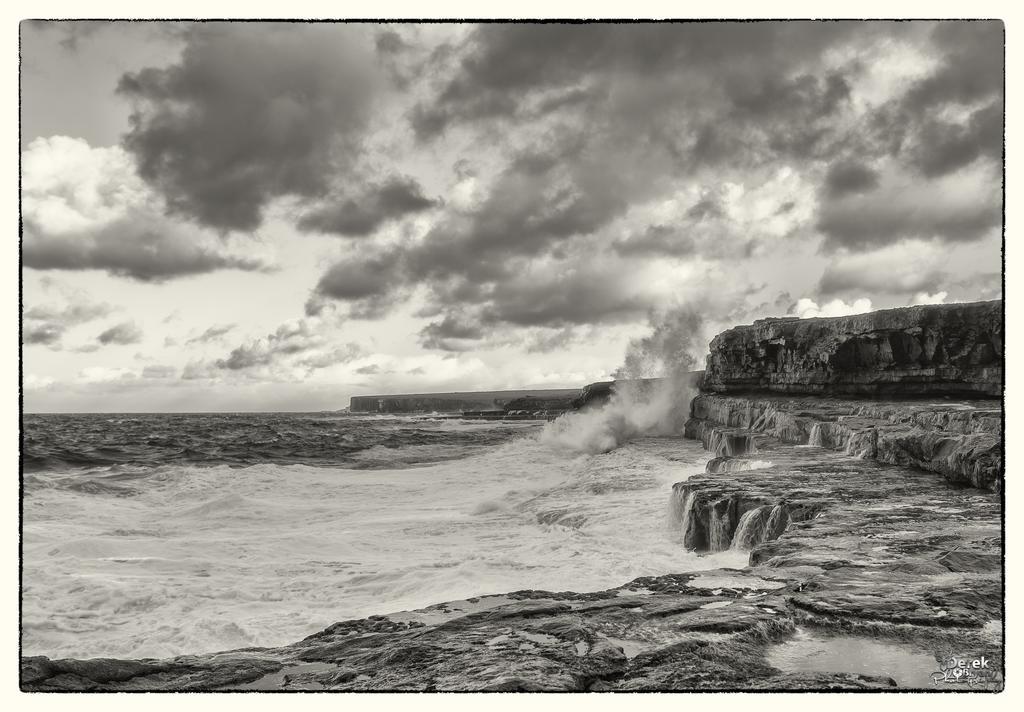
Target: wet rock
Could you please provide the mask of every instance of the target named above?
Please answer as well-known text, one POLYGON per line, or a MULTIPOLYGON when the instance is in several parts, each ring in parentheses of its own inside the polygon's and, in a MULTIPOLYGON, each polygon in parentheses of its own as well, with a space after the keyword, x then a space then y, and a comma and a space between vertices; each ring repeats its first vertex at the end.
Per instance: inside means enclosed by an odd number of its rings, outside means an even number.
POLYGON ((572 529, 578 529, 586 523, 586 517, 581 514, 574 514, 569 511, 564 509, 545 512, 541 512, 536 515, 537 522, 540 524, 561 526, 572 529))
POLYGON ((166 661, 98 659, 80 660, 69 659, 53 660, 42 656, 23 658, 21 672, 21 688, 26 691, 167 690, 212 690, 228 685, 240 685, 260 678, 281 668, 282 664, 278 661, 254 656, 232 657, 224 653, 206 656, 187 656, 166 661))
POLYGON ((728 396, 705 393, 693 398, 690 418, 684 425, 684 436, 701 440, 704 447, 716 455, 714 469, 726 470, 720 458, 750 455, 770 449, 774 441, 838 450, 848 455, 933 471, 954 483, 997 490, 1001 487, 1002 475, 1001 431, 1003 415, 987 401, 862 401, 831 398, 789 398, 781 396, 728 396))

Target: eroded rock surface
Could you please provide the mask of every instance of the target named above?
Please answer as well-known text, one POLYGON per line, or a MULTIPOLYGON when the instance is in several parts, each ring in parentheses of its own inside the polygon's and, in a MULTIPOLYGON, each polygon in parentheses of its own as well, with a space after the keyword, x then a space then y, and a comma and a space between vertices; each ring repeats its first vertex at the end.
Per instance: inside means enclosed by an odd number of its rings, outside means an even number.
POLYGON ((719 334, 711 343, 703 388, 719 393, 764 391, 802 394, 910 396, 914 395, 999 396, 1002 392, 1003 325, 1001 300, 966 304, 930 305, 884 310, 847 317, 802 319, 792 318, 758 320, 753 325, 736 327, 719 334))
POLYGON ((995 490, 1000 490, 1002 478, 1002 413, 998 402, 989 400, 954 401, 946 400, 859 400, 768 395, 729 396, 705 393, 696 397, 691 404, 691 419, 685 424, 685 435, 702 441, 706 449, 720 456, 737 456, 757 451, 759 442, 774 439, 787 443, 809 445, 843 451, 848 454, 892 464, 906 465, 938 473, 950 482, 995 490))

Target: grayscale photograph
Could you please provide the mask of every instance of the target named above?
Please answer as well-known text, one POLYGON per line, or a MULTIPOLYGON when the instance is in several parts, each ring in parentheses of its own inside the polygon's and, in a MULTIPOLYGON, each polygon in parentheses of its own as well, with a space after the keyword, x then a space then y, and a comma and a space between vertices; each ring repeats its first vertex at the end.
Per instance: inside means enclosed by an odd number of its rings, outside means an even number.
POLYGON ((22 20, 20 34, 20 462, 18 681, 27 699, 62 692, 925 692, 1001 692, 1004 687, 1004 24, 1003 20, 196 20, 22 20))

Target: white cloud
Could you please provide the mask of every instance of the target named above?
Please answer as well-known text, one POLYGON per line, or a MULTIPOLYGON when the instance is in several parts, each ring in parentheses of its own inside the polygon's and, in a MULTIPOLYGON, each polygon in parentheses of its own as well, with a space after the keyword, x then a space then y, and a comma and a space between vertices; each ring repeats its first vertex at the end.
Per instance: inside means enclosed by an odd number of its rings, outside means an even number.
POLYGON ((940 285, 948 276, 953 248, 919 240, 908 240, 867 252, 850 254, 844 252, 834 257, 823 272, 819 285, 822 295, 833 296, 869 293, 874 294, 910 294, 928 291, 940 285))
POLYGON ((46 388, 54 383, 54 379, 50 377, 45 377, 39 376, 33 373, 29 373, 25 375, 23 386, 25 390, 37 390, 46 388))
POLYGON ((865 313, 872 310, 872 303, 870 299, 860 298, 848 303, 840 299, 835 299, 820 306, 813 300, 809 298, 803 298, 798 300, 789 313, 802 318, 825 317, 831 317, 865 313))
POLYGON ((265 270, 272 259, 265 248, 257 248, 252 240, 218 234, 166 217, 163 199, 137 176, 133 159, 120 147, 92 147, 84 140, 62 136, 34 139, 23 153, 22 202, 25 229, 23 262, 26 268, 76 270, 97 269, 143 281, 156 281, 222 269, 265 270))
POLYGON ((99 229, 122 217, 128 209, 153 199, 143 182, 136 175, 131 157, 120 147, 93 148, 84 140, 62 136, 34 139, 22 155, 23 209, 25 218, 35 223, 40 230, 50 235, 61 235, 99 229))
POLYGON ((948 295, 947 291, 940 291, 933 294, 929 294, 925 292, 920 292, 914 295, 911 305, 939 304, 944 303, 948 295))
POLYGON ((111 368, 100 366, 83 368, 78 374, 77 381, 81 383, 104 383, 121 380, 134 378, 138 375, 135 371, 125 368, 111 368))

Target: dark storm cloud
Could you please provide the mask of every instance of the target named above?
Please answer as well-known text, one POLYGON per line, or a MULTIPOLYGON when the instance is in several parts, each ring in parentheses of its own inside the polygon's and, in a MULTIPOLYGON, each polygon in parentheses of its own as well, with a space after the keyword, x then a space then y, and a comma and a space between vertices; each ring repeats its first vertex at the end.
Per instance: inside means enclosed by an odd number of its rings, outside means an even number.
POLYGON ((714 196, 705 196, 691 206, 679 220, 670 224, 650 225, 640 232, 612 242, 612 247, 619 255, 637 257, 673 257, 677 258, 698 257, 709 259, 749 257, 754 249, 759 236, 731 219, 720 200, 714 196))
POLYGON ((839 69, 822 69, 821 52, 855 37, 872 39, 898 31, 891 23, 839 23, 819 24, 795 23, 745 23, 558 26, 516 25, 480 27, 470 35, 436 95, 411 115, 413 126, 424 139, 460 125, 492 134, 495 122, 517 126, 547 118, 581 140, 590 170, 616 187, 628 204, 649 195, 668 174, 703 169, 758 167, 786 158, 824 157, 843 139, 835 132, 835 116, 847 107, 851 85, 839 69))
MULTIPOLYGON (((909 239, 974 241, 998 223, 998 203, 981 184, 987 176, 959 176, 955 170, 995 155, 991 138, 998 134, 996 80, 972 75, 994 69, 989 27, 947 29, 939 23, 809 22, 636 25, 483 25, 428 64, 432 91, 408 115, 416 135, 424 144, 456 131, 489 146, 500 135, 503 164, 470 207, 445 206, 432 228, 420 239, 369 251, 369 256, 335 265, 321 278, 307 307, 314 314, 330 301, 349 302, 351 313, 379 317, 415 287, 424 287, 428 304, 441 314, 467 313, 488 332, 501 325, 553 328, 626 320, 650 307, 650 297, 628 293, 614 280, 596 281, 568 270, 552 282, 522 277, 539 265, 572 257, 588 262, 600 248, 638 260, 665 256, 717 260, 750 258, 761 242, 817 228, 824 237, 824 251, 863 251, 909 239), (802 185, 818 185, 818 208, 807 205, 808 224, 757 229, 743 200, 784 166, 801 177, 802 185), (892 41, 935 60, 935 70, 915 83, 885 87, 891 95, 881 106, 865 105, 858 88, 875 53, 892 41), (627 224, 622 237, 615 236, 616 222, 676 194, 686 182, 706 195, 678 220, 627 224), (728 182, 742 186, 734 219, 716 193, 728 182), (940 111, 953 98, 984 104, 972 108, 966 121, 940 111)), ((773 196, 788 221, 798 221, 793 195, 773 196)), ((438 337, 443 321, 435 321, 421 337, 431 347, 449 343, 438 337)), ((470 177, 473 168, 463 160, 455 177, 470 177)))
POLYGON ((686 213, 687 217, 698 221, 711 218, 720 218, 724 217, 724 212, 719 202, 714 197, 704 197, 688 209, 686 213))
MULTIPOLYGON (((634 195, 649 190, 652 178, 643 176, 647 161, 631 156, 611 172, 604 163, 609 159, 588 145, 585 138, 557 134, 558 141, 548 136, 542 144, 516 152, 498 176, 479 205, 468 211, 448 211, 419 242, 401 244, 337 263, 322 276, 307 307, 307 314, 317 314, 327 299, 350 303, 350 315, 366 318, 380 317, 411 287, 424 283, 440 305, 463 302, 485 306, 483 316, 487 322, 505 321, 519 325, 554 326, 621 319, 625 314, 641 313, 648 307, 619 289, 608 290, 606 274, 595 280, 570 269, 539 284, 516 277, 535 259, 548 256, 563 259, 572 240, 593 235, 626 212, 634 195)), ((712 197, 693 206, 689 224, 705 224, 721 219, 722 209, 712 197)), ((630 247, 650 255, 653 247, 636 243, 630 247)), ((682 237, 675 250, 687 243, 682 237)), ((441 343, 426 336, 427 343, 441 343)))
POLYGON ((1000 198, 997 182, 990 190, 974 187, 969 194, 966 187, 957 193, 958 186, 901 185, 890 187, 882 186, 871 192, 846 196, 837 200, 826 200, 819 208, 817 228, 826 236, 822 247, 827 253, 843 248, 853 251, 869 250, 911 239, 935 240, 950 243, 975 241, 987 235, 1001 224, 1000 198))
POLYGON ((878 186, 878 173, 864 164, 854 161, 836 162, 828 167, 825 177, 825 189, 829 197, 837 197, 850 193, 862 193, 878 186))
POLYGON ((266 271, 268 264, 257 258, 230 254, 198 244, 188 236, 169 226, 159 226, 153 231, 146 224, 129 217, 93 231, 61 235, 46 235, 26 220, 22 256, 23 266, 40 270, 99 270, 144 282, 159 282, 175 278, 206 273, 224 269, 235 269, 247 271, 266 271))
MULTIPOLYGON (((289 360, 296 366, 310 370, 315 370, 342 363, 347 363, 365 354, 365 350, 357 344, 349 343, 332 346, 314 322, 304 319, 282 325, 265 337, 242 344, 232 350, 226 358, 216 360, 212 365, 217 369, 232 371, 243 371, 259 367, 271 367, 289 360)), ((190 378, 208 377, 209 370, 204 370, 199 363, 188 373, 190 378)))
POLYGON ((296 364, 310 370, 316 370, 350 362, 366 354, 365 350, 359 345, 355 343, 348 343, 322 353, 299 360, 296 364))
POLYGON ((101 344, 106 345, 124 345, 133 344, 141 342, 143 336, 141 328, 135 323, 131 321, 127 321, 118 324, 100 333, 96 340, 101 344))
MULTIPOLYGON (((521 24, 480 26, 467 38, 453 72, 437 96, 419 106, 412 116, 413 126, 421 137, 433 136, 460 122, 508 118, 565 105, 567 96, 578 105, 607 98, 610 83, 635 78, 656 80, 700 69, 721 72, 732 80, 740 64, 744 73, 756 74, 759 67, 788 68, 793 62, 815 54, 856 28, 852 23, 831 23, 822 26, 796 22, 792 23, 645 24, 629 25, 595 24, 586 26, 521 24)), ((746 105, 756 108, 757 100, 775 101, 756 80, 737 86, 738 96, 746 98, 746 105)), ((834 79, 824 92, 832 104, 842 89, 834 79)))
MULTIPOLYGON (((549 120, 548 130, 509 151, 508 162, 472 210, 449 210, 422 240, 396 250, 370 281, 344 268, 331 270, 321 281, 315 294, 327 299, 363 300, 370 291, 381 305, 385 288, 426 283, 442 304, 455 297, 480 305, 488 321, 550 326, 616 319, 646 307, 623 293, 601 294, 585 281, 565 283, 574 300, 559 298, 554 286, 547 304, 540 304, 530 285, 517 284, 515 275, 534 259, 562 256, 573 239, 589 240, 637 205, 665 194, 684 171, 724 165, 766 164, 783 153, 804 155, 825 145, 821 126, 846 105, 851 87, 836 71, 811 75, 818 53, 852 31, 851 25, 731 24, 713 25, 487 25, 476 28, 437 73, 440 90, 411 114, 412 125, 423 141, 457 126, 480 131, 481 140, 491 140, 499 121, 512 128, 549 120), (700 136, 717 130, 717 147, 700 146, 700 136), (593 307, 579 306, 579 299, 587 299, 593 307)), ((691 255, 695 240, 684 231, 656 225, 633 242, 622 241, 614 247, 619 253, 691 255)), ((711 198, 694 205, 688 220, 706 227, 700 243, 711 242, 715 221, 723 219, 721 206, 711 198)), ((736 247, 714 247, 719 252, 748 253, 749 238, 722 229, 718 242, 737 237, 736 247)))
POLYGON ((496 284, 487 304, 480 310, 483 323, 499 325, 562 327, 576 325, 627 321, 645 313, 649 307, 649 296, 639 292, 640 286, 617 264, 601 267, 574 268, 572 261, 557 265, 544 273, 520 275, 496 284))
POLYGON ((999 20, 976 22, 946 22, 936 23, 930 38, 934 49, 940 53, 939 67, 931 74, 915 83, 907 92, 901 102, 902 106, 908 113, 915 114, 951 102, 966 104, 1002 95, 1003 72, 1004 30, 1003 23, 999 20))
POLYGON ((904 95, 879 110, 871 122, 876 150, 885 150, 914 167, 925 177, 931 178, 952 173, 980 158, 996 163, 1001 160, 1003 127, 1002 64, 1002 28, 1000 23, 943 23, 930 36, 934 52, 939 61, 938 69, 912 85, 904 95))
MULTIPOLYGON (((402 289, 426 283, 443 304, 458 299, 480 304, 489 294, 498 299, 509 293, 510 279, 532 258, 557 254, 572 238, 594 233, 627 210, 633 187, 648 183, 625 167, 613 175, 603 170, 603 160, 584 154, 587 146, 581 137, 557 133, 534 146, 515 152, 480 204, 469 211, 448 211, 419 242, 405 244, 336 264, 320 279, 307 310, 314 315, 326 299, 350 302, 350 315, 371 318, 383 315, 402 295, 402 289)), ((463 164, 457 169, 466 177, 472 171, 463 164)), ((508 304, 510 314, 522 305, 508 304)))
POLYGON ((169 210, 218 229, 252 230, 261 224, 263 207, 273 198, 288 195, 311 197, 325 195, 338 168, 349 164, 360 149, 371 99, 373 80, 365 60, 362 35, 352 28, 334 25, 210 23, 189 28, 179 63, 163 68, 149 68, 122 76, 117 91, 134 102, 131 128, 123 143, 135 156, 140 175, 164 194, 169 210))
POLYGON ((59 344, 60 339, 63 334, 63 329, 57 325, 44 323, 33 325, 26 325, 23 330, 23 342, 27 345, 46 345, 51 346, 59 344))
POLYGON ((360 237, 370 235, 387 222, 398 220, 405 216, 427 210, 438 204, 423 194, 421 186, 414 180, 407 177, 394 177, 382 184, 370 187, 360 196, 343 199, 335 203, 329 202, 321 207, 307 213, 300 218, 298 225, 301 230, 360 237))
POLYGON ((215 365, 219 368, 233 370, 242 370, 262 365, 267 365, 273 361, 273 355, 260 345, 256 344, 240 346, 232 350, 227 358, 218 360, 215 365))
POLYGON ((337 300, 354 301, 366 298, 385 295, 393 286, 391 278, 395 277, 400 253, 389 251, 375 255, 354 257, 337 263, 322 276, 316 288, 317 293, 337 300))
POLYGON ((906 91, 869 117, 869 129, 860 148, 898 157, 917 167, 926 176, 933 177, 952 172, 982 156, 998 161, 1001 155, 1002 133, 1003 29, 1001 21, 989 22, 950 22, 934 23, 926 46, 919 48, 937 62, 936 68, 910 85, 906 91), (968 114, 959 120, 946 113, 951 108, 968 114))
POLYGON ((629 190, 621 185, 626 169, 619 177, 603 175, 589 157, 581 155, 584 147, 579 141, 564 137, 565 141, 558 141, 517 154, 496 180, 482 204, 469 213, 455 213, 440 221, 419 244, 404 253, 404 264, 411 278, 422 280, 451 277, 465 277, 476 282, 492 280, 506 271, 509 258, 542 256, 574 236, 592 234, 624 212, 629 204, 629 190))
POLYGON ((932 178, 952 173, 983 157, 996 164, 1002 155, 1003 67, 1003 26, 997 22, 954 22, 934 23, 926 44, 918 48, 936 62, 935 69, 909 86, 906 91, 878 109, 864 121, 865 132, 857 137, 856 148, 858 152, 890 157, 915 168, 925 177, 932 178))
POLYGON ((473 349, 486 334, 485 329, 478 323, 462 315, 448 314, 440 321, 430 323, 420 331, 420 343, 424 348, 448 351, 463 351, 473 349))
POLYGON ((269 365, 280 358, 305 352, 321 346, 325 343, 324 337, 313 329, 308 321, 301 320, 297 322, 282 325, 272 333, 263 338, 241 345, 232 350, 227 358, 217 360, 215 364, 218 369, 242 370, 258 366, 269 365))
POLYGON ((689 256, 696 253, 697 247, 694 239, 679 228, 665 225, 651 225, 639 234, 614 242, 613 249, 622 256, 635 255, 689 256))
POLYGON ((936 67, 867 119, 865 132, 850 143, 860 155, 888 162, 888 168, 870 169, 872 176, 849 167, 865 165, 862 159, 836 163, 829 169, 819 201, 817 227, 825 235, 824 249, 869 250, 915 238, 953 243, 972 241, 984 237, 1001 223, 999 162, 1002 155, 1003 119, 1002 115, 1003 31, 1001 22, 936 22, 921 50, 932 54, 936 67))
POLYGON ((421 255, 413 247, 405 251, 391 250, 363 260, 347 260, 336 265, 325 274, 307 305, 307 313, 317 315, 328 299, 346 302, 350 305, 349 315, 358 318, 379 318, 400 298, 402 289, 422 281, 428 283, 430 303, 419 314, 424 317, 444 311, 444 318, 427 326, 421 333, 421 343, 429 348, 460 351, 469 340, 484 338, 507 324, 526 327, 538 326, 558 328, 582 324, 620 322, 644 314, 649 307, 650 295, 639 295, 629 273, 616 264, 603 266, 583 264, 570 255, 541 267, 529 268, 523 259, 511 259, 493 267, 464 266, 472 269, 460 275, 454 272, 434 280, 425 279, 414 272, 423 265, 408 263, 421 255), (454 312, 446 305, 461 304, 472 308, 454 312), (473 281, 475 277, 491 280, 485 283, 473 281))
POLYGON ((376 51, 380 54, 385 55, 399 54, 410 49, 410 44, 404 40, 401 34, 393 30, 386 30, 377 34, 374 42, 376 51))
POLYGON ((407 257, 400 248, 388 248, 382 250, 353 254, 335 264, 320 278, 305 306, 306 316, 319 316, 328 304, 335 301, 348 303, 348 317, 364 319, 375 319, 383 317, 394 305, 405 297, 412 282, 407 275, 404 261, 407 257))
POLYGON ((949 282, 949 275, 941 270, 930 268, 921 269, 920 265, 912 264, 893 264, 892 260, 882 260, 874 264, 862 262, 845 262, 841 260, 828 266, 818 284, 818 291, 822 296, 831 297, 840 294, 855 296, 866 294, 892 294, 907 295, 919 292, 936 292, 949 282))
POLYGON ((982 156, 994 161, 1001 160, 1003 135, 1003 108, 1000 100, 973 111, 964 124, 960 124, 935 120, 926 120, 921 127, 918 143, 912 155, 912 162, 928 177, 945 175, 971 163, 982 156))
POLYGON ((92 302, 83 297, 79 297, 78 301, 63 307, 44 305, 33 307, 24 311, 24 322, 23 339, 26 344, 46 345, 59 350, 61 339, 67 330, 75 326, 102 318, 114 311, 113 307, 105 303, 92 302))
MULTIPOLYGON (((126 23, 110 20, 29 20, 24 22, 37 31, 53 31, 62 36, 58 43, 63 50, 75 53, 102 31, 125 31, 126 23)), ((155 21, 149 22, 140 22, 131 23, 131 29, 137 32, 143 32, 158 38, 177 37, 181 32, 181 23, 155 21)))
POLYGON ((223 325, 215 325, 208 328, 201 334, 195 337, 189 339, 184 343, 188 344, 205 343, 218 340, 236 328, 236 324, 227 324, 223 325))
POLYGON ((24 318, 29 321, 45 321, 65 327, 73 326, 104 317, 110 314, 115 308, 105 303, 95 303, 83 299, 75 303, 62 307, 57 307, 50 305, 44 305, 33 307, 25 311, 24 318))
POLYGON ((587 330, 574 326, 540 330, 536 333, 530 335, 526 342, 526 350, 530 353, 548 353, 566 348, 581 338, 587 330))

